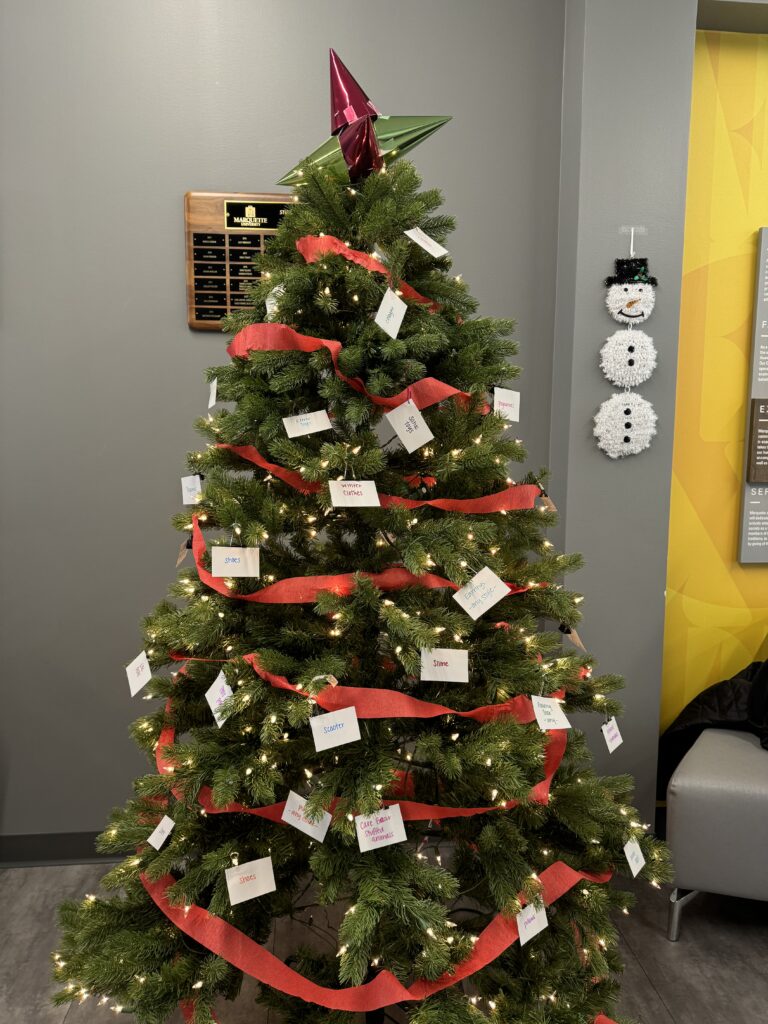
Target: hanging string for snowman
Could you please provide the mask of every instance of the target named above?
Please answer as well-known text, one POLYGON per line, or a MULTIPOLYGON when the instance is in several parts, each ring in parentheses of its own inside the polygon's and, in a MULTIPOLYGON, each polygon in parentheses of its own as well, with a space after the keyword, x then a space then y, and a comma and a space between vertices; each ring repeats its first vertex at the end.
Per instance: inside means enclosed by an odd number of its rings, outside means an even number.
POLYGON ((606 341, 600 352, 602 372, 611 383, 625 390, 602 403, 594 419, 594 434, 599 448, 613 459, 639 453, 649 447, 656 430, 656 414, 651 404, 632 389, 648 380, 656 366, 656 350, 651 337, 637 326, 648 319, 654 308, 657 279, 648 275, 648 259, 634 256, 634 245, 630 243, 630 258, 615 259, 615 274, 605 279, 607 290, 605 302, 609 314, 624 328, 614 332, 606 341))

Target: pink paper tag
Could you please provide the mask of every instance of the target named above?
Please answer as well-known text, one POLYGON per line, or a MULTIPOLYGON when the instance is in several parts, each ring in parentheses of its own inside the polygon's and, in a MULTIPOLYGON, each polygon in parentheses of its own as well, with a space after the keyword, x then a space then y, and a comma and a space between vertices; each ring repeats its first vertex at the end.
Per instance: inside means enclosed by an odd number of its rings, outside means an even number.
POLYGON ((352 105, 348 105, 343 111, 343 115, 349 124, 358 119, 354 108, 352 105))

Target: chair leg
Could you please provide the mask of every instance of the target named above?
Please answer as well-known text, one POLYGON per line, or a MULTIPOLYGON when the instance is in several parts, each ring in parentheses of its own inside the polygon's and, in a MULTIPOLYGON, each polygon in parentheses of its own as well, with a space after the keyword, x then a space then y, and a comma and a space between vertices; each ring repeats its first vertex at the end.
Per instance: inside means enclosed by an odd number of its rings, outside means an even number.
POLYGON ((670 896, 670 903, 668 917, 667 937, 669 941, 674 942, 678 941, 680 935, 682 911, 685 905, 698 895, 699 890, 689 890, 676 888, 670 896))

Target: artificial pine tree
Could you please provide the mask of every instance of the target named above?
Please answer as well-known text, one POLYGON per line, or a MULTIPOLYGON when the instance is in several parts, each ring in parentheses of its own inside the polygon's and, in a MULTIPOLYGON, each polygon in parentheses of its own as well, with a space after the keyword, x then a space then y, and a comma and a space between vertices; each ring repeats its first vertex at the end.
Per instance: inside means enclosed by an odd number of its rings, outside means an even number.
POLYGON ((442 243, 453 227, 436 190, 423 191, 412 164, 377 155, 371 110, 367 126, 351 125, 374 156, 355 180, 312 162, 304 163, 296 196, 259 266, 252 308, 232 318, 231 362, 208 371, 227 407, 197 423, 208 444, 188 457, 189 472, 204 477, 203 498, 174 519, 179 531, 193 531, 193 568, 183 568, 169 595, 143 623, 152 675, 144 694, 161 705, 133 724, 132 734, 155 766, 98 840, 101 852, 127 856, 102 879, 113 895, 61 906, 62 942, 54 958, 59 1002, 94 998, 147 1024, 162 1024, 180 1004, 188 1021, 209 1024, 217 996, 236 997, 245 969, 262 981, 260 1001, 290 1024, 352 1021, 353 1010, 365 1011, 369 1022, 408 1020, 417 1024, 586 1024, 616 1004, 619 963, 612 913, 628 910, 632 897, 606 884, 610 873, 628 873, 623 845, 637 839, 653 885, 669 877, 666 850, 646 833, 630 805, 631 779, 596 777, 585 738, 574 729, 542 730, 533 715, 531 696, 561 696, 565 711, 615 715, 619 677, 593 677, 591 658, 563 638, 578 622, 580 597, 561 583, 580 559, 558 553, 544 535, 556 517, 535 475, 510 480, 509 465, 524 460, 524 448, 488 403, 494 388, 514 378, 512 321, 477 316, 475 302, 445 256, 435 258, 403 233, 417 226, 442 243), (304 922, 311 938, 315 905, 339 906, 337 950, 311 943, 295 951, 286 974, 258 952, 279 917, 304 922), (510 586, 501 600, 474 619, 452 596, 486 566, 510 586), (434 437, 409 455, 385 416, 413 399, 434 437), (217 546, 259 548, 259 577, 213 576, 210 552, 217 546), (354 706, 339 730, 359 728, 360 739, 317 751, 311 719, 354 706), (234 866, 262 881, 271 865, 275 889, 231 905, 225 873, 234 866), (335 481, 374 481, 380 506, 334 506, 328 484, 335 481), (408 301, 404 320, 393 338, 373 321, 389 285, 408 301), (283 418, 326 410, 331 427, 289 438, 283 418), (517 939, 517 914, 546 904, 547 926, 523 945, 517 939), (468 653, 468 682, 453 668, 424 669, 444 649, 468 653), (365 849, 358 844, 358 818, 383 810, 365 849), (302 811, 282 821, 289 792, 307 801, 302 811), (147 840, 166 815, 174 823, 169 835, 147 840), (223 696, 214 714, 206 696, 215 682, 223 696), (404 819, 404 842, 387 808, 404 819))

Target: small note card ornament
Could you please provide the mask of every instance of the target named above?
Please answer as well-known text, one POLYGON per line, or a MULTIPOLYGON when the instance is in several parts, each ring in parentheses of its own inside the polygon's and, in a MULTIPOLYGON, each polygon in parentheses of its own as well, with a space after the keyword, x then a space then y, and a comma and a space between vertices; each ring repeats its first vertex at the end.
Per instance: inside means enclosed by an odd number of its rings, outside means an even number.
POLYGON ((633 389, 649 379, 656 366, 657 353, 651 337, 637 327, 648 319, 655 305, 657 279, 648 274, 648 259, 634 256, 634 229, 631 228, 630 257, 615 259, 615 274, 605 279, 606 293, 605 302, 609 315, 622 326, 607 339, 600 352, 602 373, 614 386, 624 389, 603 402, 594 418, 594 434, 598 447, 613 459, 637 454, 649 447, 656 430, 657 416, 651 404, 633 389))

